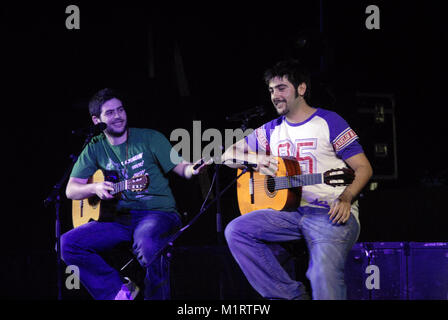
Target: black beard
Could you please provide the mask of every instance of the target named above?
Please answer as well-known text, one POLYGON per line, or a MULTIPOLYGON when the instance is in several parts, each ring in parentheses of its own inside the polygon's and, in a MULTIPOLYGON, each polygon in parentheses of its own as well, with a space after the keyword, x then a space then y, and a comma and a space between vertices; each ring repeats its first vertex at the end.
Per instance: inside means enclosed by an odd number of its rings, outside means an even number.
POLYGON ((278 111, 277 109, 277 113, 281 116, 283 116, 289 113, 289 110, 290 109, 286 108, 282 111, 278 111))
POLYGON ((115 138, 117 138, 121 137, 127 132, 128 128, 127 124, 126 126, 122 132, 108 131, 107 129, 107 133, 111 136, 115 138))

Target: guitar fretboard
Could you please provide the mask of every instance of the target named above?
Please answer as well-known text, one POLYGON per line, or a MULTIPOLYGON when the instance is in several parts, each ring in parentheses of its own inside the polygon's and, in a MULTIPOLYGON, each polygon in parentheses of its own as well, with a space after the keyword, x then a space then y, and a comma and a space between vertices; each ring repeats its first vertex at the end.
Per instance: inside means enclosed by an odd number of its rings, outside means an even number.
POLYGON ((123 191, 127 190, 127 180, 124 180, 114 184, 113 186, 114 190, 111 194, 116 194, 123 191))
POLYGON ((289 176, 277 177, 273 178, 275 185, 274 189, 277 190, 293 188, 309 185, 320 184, 323 182, 323 173, 316 173, 314 174, 309 174, 289 176))

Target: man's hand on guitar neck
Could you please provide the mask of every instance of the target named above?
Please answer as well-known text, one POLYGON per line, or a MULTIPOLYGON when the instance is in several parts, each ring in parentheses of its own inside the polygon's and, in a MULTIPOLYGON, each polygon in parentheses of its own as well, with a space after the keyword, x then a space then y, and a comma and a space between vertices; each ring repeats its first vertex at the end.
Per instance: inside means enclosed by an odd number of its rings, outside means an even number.
POLYGON ((103 181, 105 182, 98 182, 93 184, 95 193, 101 200, 108 200, 114 198, 114 196, 110 194, 110 191, 114 191, 113 184, 114 183, 107 181, 103 181))

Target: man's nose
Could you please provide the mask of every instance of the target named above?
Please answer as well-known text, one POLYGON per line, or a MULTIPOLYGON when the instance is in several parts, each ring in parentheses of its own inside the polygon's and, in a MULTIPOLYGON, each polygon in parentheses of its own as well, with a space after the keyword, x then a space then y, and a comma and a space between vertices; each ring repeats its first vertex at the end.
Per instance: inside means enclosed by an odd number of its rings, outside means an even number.
POLYGON ((280 91, 274 90, 271 95, 271 99, 274 100, 280 98, 281 96, 279 92, 280 91))

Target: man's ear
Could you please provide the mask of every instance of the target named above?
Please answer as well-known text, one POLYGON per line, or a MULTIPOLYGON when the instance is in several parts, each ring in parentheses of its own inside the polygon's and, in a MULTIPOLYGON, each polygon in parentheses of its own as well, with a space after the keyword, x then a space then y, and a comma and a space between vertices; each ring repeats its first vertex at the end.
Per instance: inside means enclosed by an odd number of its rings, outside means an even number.
POLYGON ((303 83, 299 84, 298 89, 297 87, 298 93, 299 95, 303 97, 304 96, 307 89, 307 86, 305 82, 301 82, 303 83))
POLYGON ((97 117, 95 116, 92 116, 92 120, 95 125, 96 125, 102 121, 97 117))

